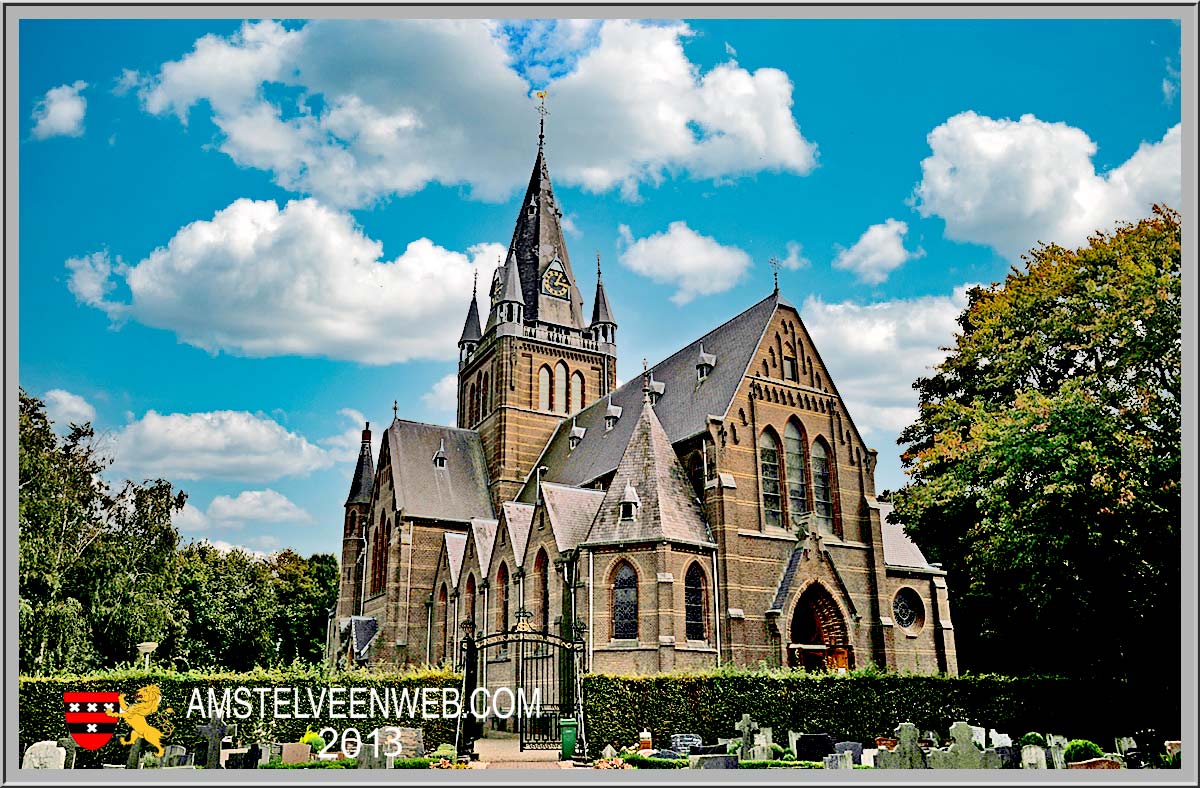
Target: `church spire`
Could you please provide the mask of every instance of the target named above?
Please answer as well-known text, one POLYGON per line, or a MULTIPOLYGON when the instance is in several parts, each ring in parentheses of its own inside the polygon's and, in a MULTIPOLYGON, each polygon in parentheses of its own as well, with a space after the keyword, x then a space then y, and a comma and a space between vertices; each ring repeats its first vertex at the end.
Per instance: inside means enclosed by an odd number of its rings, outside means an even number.
POLYGON ((610 344, 615 343, 615 333, 617 326, 610 307, 602 281, 600 256, 597 252, 596 259, 596 270, 597 282, 591 322, 590 326, 596 339, 610 344))
POLYGON ((459 342, 460 354, 460 361, 465 361, 467 357, 474 350, 481 338, 480 320, 477 301, 476 284, 473 288, 471 301, 459 342))
POLYGON ((367 422, 362 432, 360 450, 358 459, 346 505, 370 502, 373 487, 374 473, 371 445, 371 434, 369 422, 367 422))

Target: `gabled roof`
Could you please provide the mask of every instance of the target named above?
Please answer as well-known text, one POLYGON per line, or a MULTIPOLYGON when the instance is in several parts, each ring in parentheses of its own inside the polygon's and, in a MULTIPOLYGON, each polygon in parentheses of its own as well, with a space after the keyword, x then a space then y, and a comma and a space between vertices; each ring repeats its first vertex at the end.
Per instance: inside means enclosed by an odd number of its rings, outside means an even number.
POLYGON ((490 562, 492 557, 494 544, 498 526, 498 521, 493 519, 472 519, 471 524, 471 532, 475 543, 482 575, 486 578, 490 571, 490 562))
POLYGON ((358 458, 346 504, 369 503, 373 489, 374 477, 374 467, 371 448, 371 435, 368 422, 367 426, 362 433, 362 441, 358 458))
MULTIPOLYGON (((650 369, 656 383, 664 384, 663 393, 655 408, 662 427, 673 444, 706 430, 708 416, 725 417, 777 305, 787 303, 777 292, 773 294, 681 349, 650 369), (702 383, 696 380, 696 362, 702 342, 706 352, 717 357, 715 367, 702 383)), ((542 480, 573 486, 584 486, 615 469, 628 443, 641 408, 642 382, 640 377, 630 381, 576 414, 575 421, 565 420, 552 436, 535 467, 545 465, 549 470, 542 475, 542 480), (623 415, 609 432, 604 429, 604 417, 610 404, 623 409, 623 415), (569 445, 569 433, 573 424, 588 430, 582 441, 573 452, 569 445)), ((534 479, 530 476, 517 499, 530 504, 535 500, 534 479)))
POLYGON ((887 566, 917 569, 938 572, 937 568, 930 565, 917 545, 905 533, 903 525, 887 522, 887 517, 893 510, 892 504, 880 501, 878 505, 882 526, 884 561, 887 566))
POLYGON ((543 150, 540 144, 526 193, 520 207, 510 248, 516 258, 525 305, 525 318, 580 329, 584 329, 582 299, 573 274, 561 224, 562 212, 555 198, 543 150), (569 283, 568 298, 562 299, 542 293, 541 280, 546 271, 557 258, 569 283))
POLYGON ((527 545, 535 507, 531 505, 515 502, 504 502, 501 507, 505 526, 508 532, 517 567, 523 566, 525 553, 527 545))
POLYGON ((444 547, 448 561, 452 588, 457 588, 465 554, 467 539, 466 534, 453 532, 444 532, 444 547))
POLYGON ((670 541, 715 546, 689 480, 656 414, 656 410, 647 400, 643 405, 626 448, 584 543, 588 545, 632 541, 670 541), (622 500, 637 500, 635 514, 631 520, 620 519, 622 500))
POLYGON ((474 518, 492 519, 494 515, 489 494, 485 455, 479 435, 475 431, 395 419, 386 432, 396 507, 410 517, 466 522, 474 518), (443 445, 448 460, 442 469, 435 466, 433 456, 443 445))
POLYGON ((552 529, 559 552, 574 549, 585 539, 604 496, 604 491, 542 483, 543 505, 552 529))

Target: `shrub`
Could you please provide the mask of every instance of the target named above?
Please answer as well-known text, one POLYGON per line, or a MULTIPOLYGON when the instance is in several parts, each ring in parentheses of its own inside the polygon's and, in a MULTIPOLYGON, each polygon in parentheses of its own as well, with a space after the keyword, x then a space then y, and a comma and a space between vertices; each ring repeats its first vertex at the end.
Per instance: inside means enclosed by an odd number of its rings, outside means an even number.
POLYGON ((811 761, 761 760, 750 760, 748 761, 739 761, 739 768, 748 769, 787 768, 810 769, 820 769, 824 768, 823 763, 811 761))
POLYGON ((1081 739, 1075 739, 1068 742, 1064 751, 1064 758, 1067 763, 1071 763, 1103 757, 1104 754, 1101 748, 1095 743, 1089 740, 1081 739))
POLYGON ((654 758, 641 755, 634 753, 621 756, 623 761, 634 768, 639 769, 679 769, 688 768, 689 762, 688 758, 678 759, 654 758))
POLYGON ((785 748, 778 744, 773 742, 770 746, 770 749, 774 760, 784 760, 785 748))
POLYGON ((393 768, 398 769, 428 769, 434 759, 426 757, 418 757, 416 758, 410 758, 396 759, 393 764, 393 768))
POLYGON ((300 739, 299 743, 304 744, 310 744, 314 754, 322 752, 327 745, 326 740, 309 727, 300 739))
POLYGON ((1042 734, 1035 732, 1029 732, 1020 737, 1016 743, 1017 747, 1031 746, 1046 747, 1048 743, 1042 734))
POLYGON ((284 763, 276 758, 264 764, 259 764, 258 769, 353 769, 357 767, 357 759, 350 758, 335 760, 320 760, 298 763, 284 763))

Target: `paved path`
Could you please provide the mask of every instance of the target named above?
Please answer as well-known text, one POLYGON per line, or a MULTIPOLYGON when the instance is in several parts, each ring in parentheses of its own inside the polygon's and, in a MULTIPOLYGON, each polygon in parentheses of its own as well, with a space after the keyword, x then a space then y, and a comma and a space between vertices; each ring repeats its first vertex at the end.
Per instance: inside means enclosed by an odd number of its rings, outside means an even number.
MULTIPOLYGON (((564 768, 560 763, 558 750, 521 750, 517 736, 507 737, 490 732, 488 737, 477 740, 474 748, 481 763, 486 763, 488 769, 551 769, 564 768)), ((570 768, 571 762, 567 760, 565 768, 570 768)))

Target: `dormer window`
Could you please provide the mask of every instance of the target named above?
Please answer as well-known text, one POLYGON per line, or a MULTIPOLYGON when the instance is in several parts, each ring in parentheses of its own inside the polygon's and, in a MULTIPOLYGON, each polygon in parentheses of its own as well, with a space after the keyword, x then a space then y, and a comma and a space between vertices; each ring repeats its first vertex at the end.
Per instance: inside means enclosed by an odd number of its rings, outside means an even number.
POLYGON ((621 416, 623 408, 620 406, 611 405, 611 398, 606 410, 604 421, 606 431, 610 431, 615 427, 617 422, 621 416))
POLYGON ((447 456, 444 444, 444 439, 442 439, 438 450, 434 454, 432 460, 436 468, 443 469, 447 466, 447 456))
POLYGON ((715 366, 717 360, 715 355, 704 351, 703 343, 701 343, 696 365, 697 373, 697 380, 700 382, 704 381, 712 371, 715 366))
POLYGON ((570 449, 573 450, 581 443, 586 432, 586 428, 580 427, 573 423, 568 440, 570 449))
POLYGON ((636 516, 637 509, 640 504, 640 500, 634 488, 631 484, 627 484, 624 490, 620 504, 620 520, 633 520, 636 516))
POLYGON ((648 384, 649 392, 649 397, 651 405, 656 405, 663 395, 665 391, 665 383, 660 381, 655 381, 651 373, 648 384))

